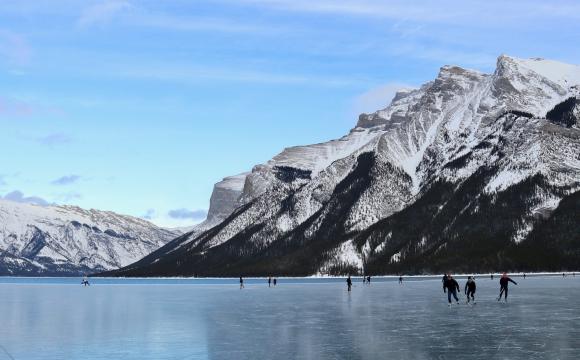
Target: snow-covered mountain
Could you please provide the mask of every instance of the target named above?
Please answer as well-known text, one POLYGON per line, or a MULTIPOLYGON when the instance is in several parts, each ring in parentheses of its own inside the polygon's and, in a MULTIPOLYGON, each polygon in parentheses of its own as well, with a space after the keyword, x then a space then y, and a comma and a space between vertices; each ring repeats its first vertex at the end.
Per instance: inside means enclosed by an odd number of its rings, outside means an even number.
POLYGON ((182 236, 140 261, 114 273, 118 275, 263 275, 267 274, 294 275, 361 273, 425 272, 450 270, 479 271, 506 269, 549 269, 577 265, 580 260, 580 99, 580 67, 544 59, 520 59, 500 55, 495 72, 487 74, 454 66, 443 66, 436 79, 416 89, 399 92, 388 107, 371 114, 362 114, 355 128, 342 138, 320 144, 288 148, 265 164, 255 166, 250 173, 240 175, 216 185, 211 201, 222 210, 207 227, 182 236))
POLYGON ((86 210, 73 206, 43 206, 19 203, 0 199, 0 275, 73 275, 117 269, 140 259, 181 234, 176 231, 171 231, 160 228, 144 220, 107 211, 86 210))

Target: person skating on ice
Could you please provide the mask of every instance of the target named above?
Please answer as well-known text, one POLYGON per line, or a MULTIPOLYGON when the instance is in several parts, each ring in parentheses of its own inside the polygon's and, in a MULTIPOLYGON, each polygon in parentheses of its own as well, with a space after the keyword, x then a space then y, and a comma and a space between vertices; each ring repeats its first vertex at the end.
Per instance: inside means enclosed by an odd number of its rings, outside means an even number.
POLYGON ((475 301, 474 297, 476 290, 476 284, 474 278, 471 276, 469 276, 467 282, 466 282, 464 291, 466 295, 468 304, 471 301, 475 305, 475 301))
POLYGON ((517 282, 508 277, 507 273, 504 272, 501 277, 500 280, 500 293, 498 298, 497 301, 501 301, 502 295, 504 296, 505 302, 507 302, 508 292, 508 285, 510 281, 516 285, 517 285, 517 282))
POLYGON ((452 295, 453 297, 458 305, 459 304, 459 300, 457 296, 457 292, 461 290, 460 289, 459 285, 455 279, 450 275, 447 275, 447 279, 446 280, 443 284, 443 288, 444 292, 447 292, 449 305, 453 304, 452 303, 451 299, 452 295))

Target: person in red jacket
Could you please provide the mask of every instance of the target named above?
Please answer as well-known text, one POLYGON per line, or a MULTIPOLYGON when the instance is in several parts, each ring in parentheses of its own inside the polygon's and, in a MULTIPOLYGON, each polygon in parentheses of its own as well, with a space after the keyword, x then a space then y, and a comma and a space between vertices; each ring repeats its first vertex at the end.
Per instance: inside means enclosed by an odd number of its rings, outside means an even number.
POLYGON ((508 292, 508 285, 510 281, 516 285, 518 284, 515 281, 508 277, 507 273, 504 272, 501 277, 500 280, 500 293, 498 298, 497 301, 501 300, 502 295, 504 295, 505 302, 507 302, 508 292))

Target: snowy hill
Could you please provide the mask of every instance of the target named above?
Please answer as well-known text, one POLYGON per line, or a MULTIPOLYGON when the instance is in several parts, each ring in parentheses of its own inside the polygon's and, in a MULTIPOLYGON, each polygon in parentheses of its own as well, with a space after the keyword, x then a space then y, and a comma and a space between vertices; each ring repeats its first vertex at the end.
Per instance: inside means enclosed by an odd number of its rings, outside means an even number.
POLYGON ((505 269, 548 269, 575 265, 580 261, 580 234, 578 194, 580 187, 580 67, 549 60, 499 56, 495 72, 487 74, 454 66, 443 66, 436 78, 417 89, 399 92, 388 107, 371 114, 362 114, 355 128, 341 139, 319 144, 289 148, 265 164, 255 166, 250 173, 238 177, 231 197, 211 195, 221 199, 219 220, 203 229, 182 236, 152 254, 114 274, 130 276, 167 275, 303 275, 320 274, 422 272, 453 270, 482 271, 505 269), (545 228, 558 228, 557 232, 545 233, 545 228))
POLYGON ((129 264, 139 259, 162 246, 181 233, 165 230, 141 219, 105 211, 87 210, 72 206, 41 206, 14 202, 0 199, 0 275, 71 275, 116 269, 129 264))

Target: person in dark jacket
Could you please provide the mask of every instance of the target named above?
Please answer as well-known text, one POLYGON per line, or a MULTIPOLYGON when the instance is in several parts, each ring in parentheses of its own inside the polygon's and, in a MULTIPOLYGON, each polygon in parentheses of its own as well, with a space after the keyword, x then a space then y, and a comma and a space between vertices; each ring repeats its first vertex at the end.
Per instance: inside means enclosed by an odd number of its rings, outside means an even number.
POLYGON ((352 281, 350 275, 349 275, 346 281, 347 285, 348 292, 352 291, 351 290, 352 285, 352 281))
POLYGON ((503 294, 506 302, 507 302, 508 292, 508 285, 510 281, 516 285, 518 284, 515 281, 508 277, 507 273, 503 273, 501 277, 500 278, 500 293, 498 298, 497 301, 500 301, 503 294))
POLYGON ((473 277, 469 276, 467 282, 466 282, 464 291, 466 295, 468 304, 470 301, 471 300, 475 305, 475 302, 474 295, 476 291, 476 285, 475 281, 473 277))
POLYGON ((443 288, 444 292, 447 292, 449 305, 452 303, 451 298, 453 296, 458 305, 459 304, 459 300, 457 296, 457 291, 461 291, 459 285, 455 279, 450 275, 447 275, 447 279, 446 280, 443 284, 443 288))
POLYGON ((242 276, 241 275, 239 279, 240 285, 240 289, 243 289, 244 287, 244 281, 242 276))

